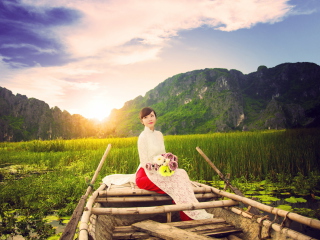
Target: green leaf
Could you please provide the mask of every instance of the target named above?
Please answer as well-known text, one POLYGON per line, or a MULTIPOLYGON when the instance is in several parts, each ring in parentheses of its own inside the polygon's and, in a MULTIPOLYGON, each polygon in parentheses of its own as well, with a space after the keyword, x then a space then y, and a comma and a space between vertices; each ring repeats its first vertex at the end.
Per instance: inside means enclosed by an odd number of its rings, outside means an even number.
POLYGON ((289 205, 279 205, 276 207, 282 210, 288 211, 292 211, 294 209, 289 205))
POLYGON ((296 198, 292 196, 289 198, 287 198, 284 200, 290 203, 304 203, 308 201, 303 198, 296 198))

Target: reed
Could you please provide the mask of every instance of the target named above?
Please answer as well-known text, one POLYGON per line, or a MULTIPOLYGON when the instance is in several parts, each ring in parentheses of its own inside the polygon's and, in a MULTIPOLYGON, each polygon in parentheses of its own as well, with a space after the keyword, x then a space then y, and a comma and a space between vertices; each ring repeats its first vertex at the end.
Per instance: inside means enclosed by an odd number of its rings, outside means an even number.
MULTIPOLYGON (((248 179, 253 178, 263 179, 268 176, 275 177, 280 174, 296 175, 300 173, 306 175, 320 168, 319 157, 320 129, 298 129, 294 130, 220 133, 174 136, 165 136, 166 149, 180 157, 180 166, 188 171, 191 178, 196 179, 211 180, 213 174, 210 168, 195 149, 198 145, 223 173, 230 173, 232 177, 248 179)), ((32 165, 49 170, 65 168, 76 169, 84 174, 93 170, 106 145, 110 143, 113 147, 105 167, 101 174, 124 173, 131 173, 135 171, 139 163, 137 148, 137 137, 129 138, 89 139, 64 140, 60 139, 49 141, 35 141, 16 143, 0 143, 0 164, 15 164, 32 165)))

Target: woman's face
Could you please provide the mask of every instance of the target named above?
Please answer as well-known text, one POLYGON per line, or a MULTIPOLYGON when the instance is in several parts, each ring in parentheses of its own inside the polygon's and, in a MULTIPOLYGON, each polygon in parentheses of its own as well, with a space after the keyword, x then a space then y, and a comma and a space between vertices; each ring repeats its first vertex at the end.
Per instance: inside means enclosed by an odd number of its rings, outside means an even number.
POLYGON ((143 124, 144 125, 147 127, 148 127, 152 130, 154 130, 154 127, 156 123, 156 117, 154 112, 152 111, 150 114, 142 118, 141 121, 143 124))

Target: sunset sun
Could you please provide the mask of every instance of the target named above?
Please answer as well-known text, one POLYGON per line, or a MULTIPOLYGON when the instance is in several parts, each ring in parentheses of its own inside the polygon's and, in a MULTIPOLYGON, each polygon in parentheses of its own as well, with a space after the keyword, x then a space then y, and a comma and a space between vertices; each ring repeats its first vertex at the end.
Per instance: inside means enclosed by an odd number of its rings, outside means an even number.
POLYGON ((105 102, 107 101, 102 101, 102 99, 94 99, 84 106, 83 111, 82 109, 83 116, 89 119, 96 119, 100 121, 101 121, 107 117, 108 117, 112 109, 112 106, 109 105, 105 102))

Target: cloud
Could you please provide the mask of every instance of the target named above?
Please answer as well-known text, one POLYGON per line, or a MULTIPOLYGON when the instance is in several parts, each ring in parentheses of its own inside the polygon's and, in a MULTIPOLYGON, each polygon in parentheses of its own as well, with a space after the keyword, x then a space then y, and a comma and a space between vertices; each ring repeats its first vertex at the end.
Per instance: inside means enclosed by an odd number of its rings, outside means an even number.
POLYGON ((148 60, 158 60, 157 56, 161 50, 161 48, 159 47, 148 48, 142 49, 138 47, 129 47, 131 48, 127 48, 120 52, 118 52, 111 57, 111 63, 118 65, 122 65, 131 64, 148 60))
POLYGON ((73 22, 79 19, 81 14, 76 10, 72 9, 68 9, 62 6, 47 8, 32 5, 28 5, 16 0, 11 1, 3 0, 0 3, 1 13, 0 18, 1 22, 0 41, 0 55, 8 57, 7 61, 12 63, 12 68, 17 62, 27 66, 42 65, 57 65, 67 61, 68 56, 64 48, 64 44, 61 40, 60 36, 53 31, 52 30, 60 26, 72 25, 73 22))
MULTIPOLYGON (((61 0, 53 1, 37 1, 38 6, 52 6, 50 7, 66 6, 82 13, 82 19, 70 27, 58 27, 55 32, 61 37, 72 55, 76 57, 83 57, 101 55, 113 48, 121 46, 135 39, 140 39, 141 48, 138 50, 145 54, 143 47, 149 48, 150 45, 160 48, 164 47, 171 38, 178 36, 179 32, 200 27, 204 25, 222 31, 233 31, 244 28, 250 28, 258 23, 274 23, 280 21, 292 11, 293 7, 288 0, 240 0, 236 1, 232 0, 217 0, 213 1, 205 0, 163 0, 159 1, 117 0, 103 1, 99 0, 83 1, 65 1, 61 0)), ((160 51, 153 51, 153 54, 148 54, 152 60, 160 51)), ((34 4, 34 1, 28 0, 24 0, 25 3, 34 4)), ((130 59, 130 55, 134 55, 138 51, 134 50, 127 58, 130 59)), ((120 51, 118 58, 125 58, 120 51)), ((141 58, 142 62, 147 58, 141 58)), ((124 61, 117 61, 121 63, 124 61)))
POLYGON ((147 71, 151 65, 141 65, 137 68, 138 63, 146 63, 151 60, 160 62, 162 52, 170 47, 172 43, 178 39, 181 32, 190 30, 204 26, 220 31, 234 31, 244 28, 250 28, 259 23, 272 24, 280 21, 291 14, 299 14, 289 0, 163 0, 146 1, 138 0, 24 0, 18 1, 4 1, 6 5, 5 16, 1 17, 3 31, 0 40, 0 68, 2 75, 1 83, 10 90, 46 101, 51 106, 59 105, 69 109, 79 109, 84 100, 95 102, 107 102, 112 106, 120 107, 124 102, 145 92, 156 85, 153 81, 158 81, 164 74, 162 69, 155 67, 152 73, 147 71), (122 91, 125 85, 131 92, 122 91))
POLYGON ((8 63, 1 61, 0 64, 0 69, 2 73, 1 85, 3 85, 15 93, 18 93, 46 101, 51 107, 60 105, 71 97, 71 95, 81 91, 92 92, 101 89, 100 82, 90 81, 90 80, 95 74, 99 74, 99 71, 92 69, 82 69, 80 65, 72 63, 61 67, 45 67, 37 66, 30 68, 20 68, 12 69, 8 63))
POLYGON ((216 29, 224 31, 234 31, 240 29, 246 28, 250 28, 259 23, 270 23, 272 24, 280 21, 289 14, 293 7, 287 3, 289 1, 283 0, 278 1, 270 0, 252 0, 230 1, 221 1, 215 1, 214 4, 207 6, 206 12, 206 16, 208 16, 208 22, 210 26, 216 29), (216 14, 214 18, 211 18, 210 11, 215 11, 216 14), (214 21, 211 23, 212 19, 214 21))
POLYGON ((53 49, 46 49, 38 47, 34 45, 30 44, 20 43, 22 44, 2 44, 0 47, 1 48, 28 48, 36 51, 35 54, 40 54, 44 53, 53 54, 57 53, 57 50, 53 49))

